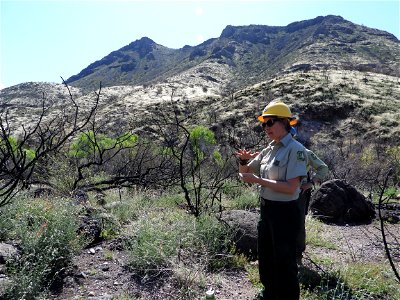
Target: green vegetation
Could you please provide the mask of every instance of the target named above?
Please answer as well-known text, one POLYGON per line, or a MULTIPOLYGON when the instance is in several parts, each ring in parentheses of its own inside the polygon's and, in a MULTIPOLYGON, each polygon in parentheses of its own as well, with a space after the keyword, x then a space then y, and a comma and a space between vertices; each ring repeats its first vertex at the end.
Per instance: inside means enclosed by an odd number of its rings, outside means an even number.
POLYGON ((3 238, 18 240, 21 251, 20 256, 7 262, 7 272, 13 281, 7 293, 9 299, 31 299, 50 288, 56 288, 75 254, 81 249, 85 242, 85 237, 78 234, 78 221, 79 207, 71 205, 67 199, 56 198, 51 201, 47 199, 37 199, 33 201, 21 195, 6 211, 2 211, 1 216, 9 223, 7 232, 3 232, 3 238))
POLYGON ((302 289, 302 299, 318 300, 322 299, 326 300, 357 299, 400 299, 400 293, 398 287, 398 283, 394 277, 390 272, 387 265, 373 263, 350 263, 342 268, 338 267, 330 267, 320 275, 310 273, 306 275, 304 269, 300 273, 302 274, 301 281, 306 283, 302 289), (314 276, 314 282, 309 280, 314 276), (315 285, 310 285, 310 282, 315 285))
MULTIPOLYGON (((311 123, 314 135, 311 145, 321 158, 329 164, 332 178, 340 178, 360 188, 376 200, 382 190, 386 201, 397 201, 399 178, 399 147, 383 137, 372 139, 373 135, 383 131, 390 133, 400 124, 392 118, 385 118, 388 103, 396 109, 398 90, 393 84, 393 96, 385 90, 386 96, 379 92, 379 77, 369 76, 363 80, 360 72, 308 71, 274 78, 256 91, 250 88, 245 91, 232 88, 226 96, 210 98, 200 102, 180 101, 146 108, 146 118, 138 120, 112 120, 110 127, 99 125, 94 118, 87 117, 88 126, 76 129, 68 135, 53 129, 68 128, 71 124, 50 120, 61 126, 44 127, 38 136, 31 132, 18 140, 4 130, 0 145, 3 167, 8 167, 1 177, 3 188, 10 186, 11 195, 22 190, 12 201, 0 202, 0 241, 17 241, 21 256, 7 262, 6 273, 14 280, 6 295, 11 299, 43 297, 58 287, 74 256, 94 241, 106 244, 118 241, 119 250, 130 256, 125 269, 141 282, 170 280, 180 299, 196 299, 205 287, 208 277, 224 272, 246 271, 251 282, 256 288, 260 287, 257 264, 245 256, 236 254, 232 239, 234 232, 218 220, 221 211, 228 209, 242 209, 256 211, 259 205, 258 190, 237 180, 237 163, 233 154, 237 148, 250 146, 258 151, 263 145, 258 124, 252 123, 255 112, 263 108, 265 100, 281 93, 295 111, 307 116, 305 124, 311 123), (47 198, 34 198, 27 193, 38 186, 48 188, 53 194, 47 198), (83 200, 73 199, 77 192, 88 198, 83 200), (363 122, 372 127, 369 133, 364 133, 363 122), (386 186, 381 187, 387 174, 391 176, 386 186), (128 128, 116 125, 130 123, 128 128), (334 81, 339 74, 342 82, 334 81), (55 141, 65 141, 60 144, 52 145, 55 141), (385 126, 375 132, 376 126, 385 126), (354 136, 348 127, 355 130, 354 136)), ((395 279, 386 262, 360 263, 353 253, 351 262, 339 263, 331 253, 341 250, 337 238, 325 234, 326 225, 307 216, 307 245, 320 253, 309 256, 312 263, 301 269, 302 294, 304 299, 399 299, 395 279)), ((122 96, 113 98, 116 111, 129 106, 132 111, 135 103, 122 96)), ((120 254, 111 248, 104 250, 104 258, 111 263, 120 254)), ((88 271, 90 276, 97 276, 101 272, 93 266, 88 271)), ((155 86, 164 96, 168 87, 155 86)), ((119 296, 128 299, 131 295, 119 296)))
POLYGON ((132 237, 128 243, 128 247, 131 257, 131 267, 144 275, 158 275, 169 272, 175 265, 201 265, 203 270, 221 268, 229 265, 229 259, 226 261, 217 256, 222 253, 228 253, 231 239, 230 235, 226 228, 213 217, 204 215, 199 218, 195 218, 182 211, 155 211, 147 214, 135 222, 131 233, 132 237), (168 227, 168 232, 164 229, 168 227))
POLYGON ((80 158, 84 158, 90 155, 97 155, 102 152, 108 149, 113 149, 130 148, 134 147, 138 140, 138 136, 130 133, 126 133, 116 138, 112 138, 104 134, 96 134, 92 131, 82 133, 71 143, 70 150, 70 155, 74 157, 80 158))
MULTIPOLYGON (((100 221, 102 230, 100 236, 104 239, 114 239, 124 236, 124 249, 129 255, 129 269, 136 276, 150 280, 162 280, 169 277, 173 282, 179 297, 187 299, 196 299, 201 291, 206 287, 206 278, 211 274, 217 274, 222 270, 246 270, 249 279, 256 288, 261 288, 258 276, 258 265, 242 255, 236 254, 232 239, 233 232, 219 222, 213 214, 203 214, 196 218, 180 207, 184 202, 184 197, 177 193, 165 193, 161 196, 157 194, 125 189, 119 192, 113 191, 106 193, 102 210, 92 199, 91 210, 99 211, 92 216, 100 221)), ((31 299, 47 293, 57 287, 72 258, 89 243, 90 239, 78 230, 80 217, 85 211, 81 205, 72 205, 70 200, 63 198, 33 198, 22 194, 11 204, 1 210, 1 240, 20 240, 21 253, 17 259, 7 262, 7 272, 16 281, 8 290, 7 295, 8 299, 31 299)), ((342 265, 320 254, 311 258, 320 269, 313 270, 304 268, 300 268, 300 281, 302 285, 302 299, 399 299, 399 294, 394 276, 386 263, 361 263, 356 261, 342 265)), ((324 224, 308 216, 306 219, 308 247, 324 248, 335 251, 337 247, 334 242, 324 237, 324 224)), ((245 197, 256 199, 255 191, 245 189, 241 186, 227 185, 224 190, 234 208, 247 208, 257 205, 252 200, 244 201, 245 197)), ((106 260, 113 260, 115 254, 110 250, 106 250, 104 256, 106 260)), ((97 270, 91 269, 89 276, 97 275, 97 270)))
POLYGON ((8 148, 10 149, 10 153, 11 153, 16 156, 16 160, 23 160, 32 161, 35 157, 35 151, 32 149, 23 144, 22 145, 20 140, 19 142, 18 139, 12 136, 9 136, 8 139, 4 140, 0 139, 0 151, 3 153, 8 152, 8 148))
POLYGON ((327 239, 323 237, 323 234, 324 230, 322 226, 322 223, 316 219, 313 218, 308 215, 306 217, 306 233, 307 231, 306 239, 306 243, 308 244, 316 247, 320 247, 330 249, 336 249, 334 242, 327 239))

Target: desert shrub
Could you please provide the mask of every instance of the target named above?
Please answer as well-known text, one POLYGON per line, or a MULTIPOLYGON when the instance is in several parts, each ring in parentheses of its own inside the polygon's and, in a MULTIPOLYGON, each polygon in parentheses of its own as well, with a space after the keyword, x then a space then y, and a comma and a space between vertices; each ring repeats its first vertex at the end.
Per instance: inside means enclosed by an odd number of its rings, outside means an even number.
POLYGON ((0 207, 0 241, 7 240, 12 238, 11 233, 13 229, 13 224, 11 220, 15 219, 14 218, 13 207, 13 203, 3 207, 0 207))
POLYGON ((332 145, 328 146, 324 149, 320 149, 322 154, 320 157, 328 166, 333 178, 341 179, 352 185, 358 189, 370 195, 379 194, 380 185, 382 184, 389 170, 392 170, 393 180, 389 183, 395 186, 397 179, 398 169, 396 165, 396 147, 385 144, 381 141, 367 141, 359 139, 354 139, 350 138, 342 141, 336 145, 332 145))
POLYGON ((146 214, 156 207, 176 207, 176 205, 184 202, 183 196, 178 194, 173 194, 167 193, 161 197, 154 191, 154 193, 143 191, 132 193, 127 189, 123 189, 118 192, 114 190, 108 191, 105 197, 105 203, 104 208, 114 215, 117 220, 122 223, 127 223, 138 220, 141 215, 146 214))
POLYGON ((73 189, 74 183, 76 179, 76 166, 74 166, 66 156, 60 154, 48 158, 47 167, 48 177, 48 181, 51 186, 56 190, 64 195, 68 195, 73 189))
POLYGON ((213 132, 207 128, 203 126, 196 126, 190 131, 190 135, 189 138, 195 155, 194 159, 197 160, 203 160, 205 152, 207 152, 207 148, 216 143, 215 137, 213 132))
POLYGON ((398 184, 400 181, 400 146, 396 145, 393 146, 389 147, 388 147, 386 151, 388 155, 393 171, 395 183, 393 184, 398 184))
POLYGON ((314 295, 319 296, 316 298, 311 297, 306 299, 334 300, 353 299, 351 293, 350 289, 346 285, 340 278, 340 273, 336 271, 330 271, 332 272, 327 272, 323 274, 320 284, 314 291, 314 295))
MULTIPOLYGON (((316 300, 325 299, 323 300, 366 299, 385 299, 383 300, 399 299, 398 283, 396 282, 393 274, 390 274, 389 268, 381 263, 362 263, 358 262, 347 265, 339 270, 332 268, 323 272, 321 275, 317 276, 319 283, 311 287, 302 287, 302 295, 303 299, 316 300)), ((302 277, 302 281, 307 280, 302 277)))
POLYGON ((64 199, 54 199, 38 199, 27 201, 23 199, 16 200, 12 212, 13 218, 8 220, 12 223, 12 231, 11 235, 20 242, 19 246, 21 250, 20 256, 16 259, 7 262, 7 272, 12 279, 13 284, 7 293, 8 299, 31 299, 50 288, 56 288, 63 273, 70 263, 73 256, 77 251, 81 249, 84 241, 77 233, 78 227, 78 206, 72 206, 64 199))
POLYGON ((11 148, 11 152, 14 154, 17 159, 22 158, 24 155, 27 161, 32 161, 35 157, 35 151, 26 146, 21 146, 21 141, 20 141, 16 138, 12 136, 8 136, 8 141, 0 139, 0 148, 3 153, 8 150, 7 149, 7 145, 11 148))
POLYGON ((242 188, 242 193, 241 193, 237 195, 232 199, 234 209, 240 209, 249 210, 254 209, 259 207, 259 194, 257 190, 249 188, 242 188))
POLYGON ((230 232, 212 216, 204 215, 197 218, 180 210, 168 210, 160 208, 141 216, 132 228, 132 236, 127 246, 130 254, 130 265, 139 275, 156 276, 170 274, 173 266, 181 264, 186 265, 200 264, 206 269, 213 269, 229 265, 229 249, 231 238, 230 232))
POLYGON ((98 155, 99 153, 114 149, 127 148, 133 147, 138 141, 138 136, 129 133, 125 133, 115 138, 112 138, 104 134, 96 133, 91 131, 82 133, 74 140, 70 146, 70 150, 69 154, 74 157, 81 158, 85 158, 91 155, 98 155))
MULTIPOLYGON (((216 138, 214 132, 208 128, 201 125, 193 125, 189 122, 199 115, 195 114, 189 102, 181 103, 176 102, 165 108, 164 113, 158 125, 159 129, 157 133, 162 150, 161 155, 168 158, 167 170, 173 177, 174 181, 169 180, 170 184, 179 187, 184 194, 188 209, 196 216, 219 208, 221 197, 221 189, 224 180, 231 176, 231 164, 230 157, 221 151, 223 147, 218 147, 216 138)), ((165 174, 164 167, 162 167, 160 172, 165 174)))
POLYGON ((236 180, 232 180, 229 179, 225 180, 221 189, 222 192, 224 196, 225 197, 229 200, 233 199, 242 195, 247 192, 245 188, 244 190, 244 184, 241 183, 236 180))
POLYGON ((362 262, 358 262, 347 265, 345 269, 341 272, 343 280, 352 290, 353 298, 360 299, 400 299, 400 292, 394 275, 390 269, 389 265, 386 265, 382 263, 368 262, 369 263, 362 262))
POLYGON ((248 210, 255 209, 259 207, 259 197, 249 194, 244 194, 246 195, 241 195, 241 196, 234 199, 234 208, 239 209, 248 210))
POLYGON ((310 245, 318 247, 323 247, 329 249, 337 249, 336 245, 332 242, 324 238, 323 238, 322 234, 324 231, 324 224, 318 220, 314 218, 307 214, 306 219, 306 241, 307 245, 310 245))

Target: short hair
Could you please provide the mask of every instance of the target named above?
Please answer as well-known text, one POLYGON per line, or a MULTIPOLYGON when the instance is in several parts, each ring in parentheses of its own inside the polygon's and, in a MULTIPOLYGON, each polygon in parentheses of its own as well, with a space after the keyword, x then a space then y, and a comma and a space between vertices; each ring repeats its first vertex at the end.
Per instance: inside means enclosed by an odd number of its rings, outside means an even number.
POLYGON ((282 122, 284 126, 286 131, 289 133, 291 129, 290 120, 287 118, 279 118, 280 119, 278 120, 282 122))

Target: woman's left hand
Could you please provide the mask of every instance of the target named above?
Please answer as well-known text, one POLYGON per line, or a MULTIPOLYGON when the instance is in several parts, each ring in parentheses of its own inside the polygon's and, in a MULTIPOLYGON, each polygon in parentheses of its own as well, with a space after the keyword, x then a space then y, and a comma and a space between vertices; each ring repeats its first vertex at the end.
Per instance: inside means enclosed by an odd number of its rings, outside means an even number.
POLYGON ((244 182, 249 183, 258 183, 260 179, 259 177, 252 173, 239 173, 239 176, 244 182))

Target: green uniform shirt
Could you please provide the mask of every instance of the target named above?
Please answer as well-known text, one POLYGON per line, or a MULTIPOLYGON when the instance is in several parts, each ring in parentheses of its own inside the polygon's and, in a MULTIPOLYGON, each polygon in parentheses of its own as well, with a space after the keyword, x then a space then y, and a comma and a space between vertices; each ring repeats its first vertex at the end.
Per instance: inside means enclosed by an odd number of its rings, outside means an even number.
MULTIPOLYGON (((305 147, 299 142, 292 138, 291 134, 287 134, 281 141, 277 143, 273 141, 254 158, 249 164, 250 170, 256 174, 263 178, 280 181, 285 181, 297 177, 307 177, 307 163, 305 147)), ((260 196, 266 199, 276 201, 287 201, 299 199, 300 188, 293 194, 288 194, 274 191, 272 189, 261 186, 260 196)))
POLYGON ((316 178, 320 181, 322 182, 327 175, 329 170, 327 165, 312 151, 306 148, 307 162, 307 171, 310 171, 311 168, 315 173, 312 177, 312 178, 316 178))

